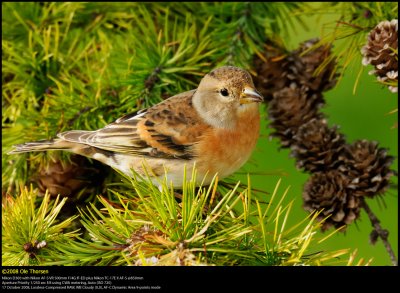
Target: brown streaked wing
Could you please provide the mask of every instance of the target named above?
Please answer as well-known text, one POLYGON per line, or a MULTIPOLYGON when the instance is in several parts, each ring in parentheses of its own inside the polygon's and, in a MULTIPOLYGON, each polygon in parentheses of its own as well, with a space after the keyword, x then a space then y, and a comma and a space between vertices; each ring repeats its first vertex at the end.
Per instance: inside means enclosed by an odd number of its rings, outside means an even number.
POLYGON ((208 127, 201 120, 197 113, 193 108, 192 101, 193 90, 172 97, 150 108, 146 112, 141 111, 135 115, 128 114, 103 128, 96 131, 68 131, 60 134, 57 136, 68 141, 82 143, 106 150, 143 156, 156 157, 189 159, 193 157, 191 150, 191 146, 196 143, 202 134, 208 127))

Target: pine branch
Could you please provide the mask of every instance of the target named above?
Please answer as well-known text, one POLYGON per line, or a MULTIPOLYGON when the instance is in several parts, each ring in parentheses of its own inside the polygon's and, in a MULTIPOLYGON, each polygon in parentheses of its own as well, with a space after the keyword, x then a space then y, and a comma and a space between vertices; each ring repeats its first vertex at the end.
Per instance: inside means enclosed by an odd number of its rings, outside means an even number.
POLYGON ((348 250, 314 252, 316 244, 325 240, 314 237, 316 230, 320 228, 321 223, 316 220, 316 215, 290 227, 286 224, 290 216, 292 203, 286 206, 283 202, 288 190, 282 195, 279 191, 279 181, 267 205, 251 196, 250 182, 243 190, 239 189, 240 181, 230 189, 224 187, 218 197, 219 184, 216 178, 209 187, 195 187, 196 175, 189 177, 181 190, 176 190, 164 180, 159 188, 153 185, 150 178, 133 173, 134 178, 123 176, 125 184, 130 185, 133 190, 126 189, 123 194, 115 191, 116 200, 99 199, 104 208, 99 208, 90 203, 90 208, 81 210, 82 222, 89 235, 67 245, 60 245, 59 249, 65 254, 60 258, 71 261, 76 265, 294 265, 316 265, 341 263, 337 258, 348 254, 348 250), (177 191, 180 195, 179 200, 175 199, 177 191))
POLYGON ((336 49, 335 60, 340 71, 339 82, 347 70, 351 70, 357 72, 354 84, 353 92, 355 93, 363 68, 361 64, 361 48, 365 45, 368 32, 372 29, 379 23, 385 20, 391 21, 393 19, 397 19, 398 2, 347 2, 337 3, 333 2, 329 4, 324 4, 319 7, 315 4, 310 11, 304 10, 304 14, 329 13, 338 15, 335 21, 323 25, 324 29, 320 42, 316 44, 312 49, 329 44, 334 45, 336 49))
POLYGON ((238 2, 232 3, 230 2, 203 4, 196 8, 195 12, 199 21, 211 18, 208 30, 212 40, 210 45, 217 50, 211 58, 212 64, 219 65, 233 65, 248 68, 251 60, 254 53, 259 53, 266 39, 276 39, 281 34, 285 35, 288 30, 288 26, 297 25, 299 22, 302 26, 301 14, 297 13, 300 9, 307 4, 289 3, 268 3, 238 2), (291 18, 286 17, 290 14, 291 18))
POLYGON ((366 212, 369 218, 374 229, 371 234, 371 235, 375 233, 380 237, 385 247, 385 248, 389 255, 393 266, 397 266, 398 262, 391 245, 388 239, 389 234, 388 230, 382 228, 379 220, 376 216, 372 211, 366 202, 365 199, 361 199, 361 205, 362 207, 366 212))
POLYGON ((73 238, 77 237, 77 231, 65 232, 63 231, 70 227, 73 221, 77 216, 70 217, 58 223, 57 218, 63 206, 66 202, 67 198, 61 199, 58 197, 54 200, 50 200, 50 194, 46 193, 40 204, 36 205, 38 194, 37 190, 22 188, 16 199, 10 195, 3 197, 2 203, 2 265, 45 265, 49 262, 60 262, 58 246, 60 243, 68 245, 73 238))

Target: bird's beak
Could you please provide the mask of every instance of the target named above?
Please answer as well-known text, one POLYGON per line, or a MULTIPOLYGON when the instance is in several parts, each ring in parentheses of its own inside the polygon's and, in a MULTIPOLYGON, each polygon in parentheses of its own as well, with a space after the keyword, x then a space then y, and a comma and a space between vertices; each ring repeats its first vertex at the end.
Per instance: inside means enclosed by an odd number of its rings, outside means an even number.
POLYGON ((240 102, 240 104, 245 104, 257 102, 263 102, 263 97, 258 91, 253 88, 249 87, 245 87, 245 88, 241 95, 239 100, 240 102))

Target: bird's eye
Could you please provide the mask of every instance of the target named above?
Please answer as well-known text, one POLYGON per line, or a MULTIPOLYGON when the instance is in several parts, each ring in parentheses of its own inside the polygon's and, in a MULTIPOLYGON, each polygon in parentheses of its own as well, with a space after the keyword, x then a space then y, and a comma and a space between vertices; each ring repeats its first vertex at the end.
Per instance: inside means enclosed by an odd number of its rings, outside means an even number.
POLYGON ((221 95, 227 97, 229 94, 228 90, 224 88, 220 90, 221 95))

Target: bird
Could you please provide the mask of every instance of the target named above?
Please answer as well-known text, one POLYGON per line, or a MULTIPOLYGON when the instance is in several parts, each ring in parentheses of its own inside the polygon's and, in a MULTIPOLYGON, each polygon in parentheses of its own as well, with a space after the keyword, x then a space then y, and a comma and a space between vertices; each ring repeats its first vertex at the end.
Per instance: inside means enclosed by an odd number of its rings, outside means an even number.
POLYGON ((164 178, 175 187, 182 187, 185 173, 187 178, 192 178, 192 172, 196 172, 196 186, 210 184, 216 175, 220 180, 232 174, 246 163, 254 150, 259 136, 260 124, 259 106, 264 97, 256 90, 250 73, 242 68, 231 66, 223 66, 212 70, 203 77, 196 89, 177 94, 148 108, 124 116, 100 129, 92 131, 82 130, 71 130, 57 134, 55 138, 48 140, 42 140, 15 145, 9 154, 16 154, 37 151, 60 150, 67 151, 97 160, 133 178, 132 168, 138 175, 150 177, 152 182, 160 187, 164 178))

